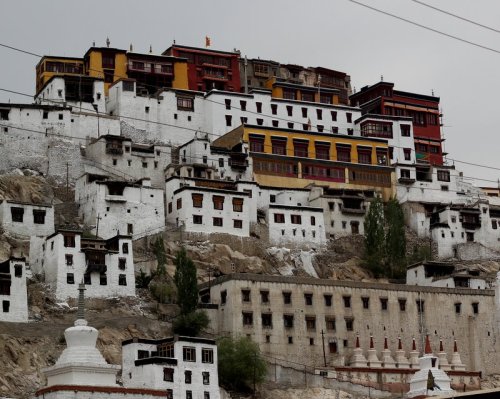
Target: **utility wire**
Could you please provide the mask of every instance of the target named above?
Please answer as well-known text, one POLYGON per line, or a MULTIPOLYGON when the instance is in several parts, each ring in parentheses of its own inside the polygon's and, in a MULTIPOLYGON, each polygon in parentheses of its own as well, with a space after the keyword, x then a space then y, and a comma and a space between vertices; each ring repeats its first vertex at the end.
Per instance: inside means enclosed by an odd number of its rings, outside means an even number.
POLYGON ((495 53, 500 54, 500 50, 495 49, 490 47, 467 40, 457 36, 453 35, 447 33, 419 23, 413 21, 374 7, 368 5, 358 1, 354 0, 346 0, 350 2, 374 11, 378 13, 383 14, 421 28, 461 42, 495 53))
POLYGON ((419 0, 409 0, 414 2, 437 11, 472 24, 483 28, 500 34, 500 30, 491 27, 458 15, 431 5, 419 0))

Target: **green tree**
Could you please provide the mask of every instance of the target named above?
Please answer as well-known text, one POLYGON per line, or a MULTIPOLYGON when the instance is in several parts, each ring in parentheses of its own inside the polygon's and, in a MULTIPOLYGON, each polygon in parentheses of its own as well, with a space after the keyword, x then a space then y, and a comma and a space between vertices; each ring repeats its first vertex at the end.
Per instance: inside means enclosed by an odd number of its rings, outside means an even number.
POLYGON ((150 283, 154 276, 154 274, 147 275, 141 268, 139 276, 136 277, 136 288, 148 288, 150 283))
POLYGON ((181 311, 181 315, 187 315, 196 311, 198 303, 198 294, 199 296, 197 280, 196 268, 192 260, 187 255, 185 248, 181 248, 177 253, 175 260, 176 270, 174 277, 174 282, 177 288, 177 302, 181 311))
POLYGON ((377 276, 383 273, 383 265, 385 254, 385 243, 384 220, 384 214, 383 205, 381 199, 377 197, 371 203, 364 222, 365 232, 364 237, 365 249, 363 258, 365 266, 377 276))
POLYGON ((167 258, 165 250, 164 243, 162 236, 161 235, 157 237, 157 238, 153 244, 153 251, 157 259, 157 267, 156 274, 159 276, 165 276, 166 274, 166 270, 167 258))
POLYGON ((385 219, 387 224, 386 241, 386 261, 392 278, 401 278, 405 275, 406 257, 406 241, 404 219, 403 211, 397 199, 393 198, 388 201, 386 208, 385 219))
POLYGON ((264 380, 267 370, 267 365, 260 352, 258 345, 245 336, 238 339, 223 338, 218 341, 218 372, 220 384, 227 388, 239 391, 247 390, 252 387, 254 383, 259 384, 264 380))
POLYGON ((205 311, 199 311, 193 312, 186 315, 180 315, 174 320, 173 325, 173 333, 186 336, 198 336, 200 332, 208 326, 209 322, 208 316, 205 311))
POLYGON ((175 267, 174 282, 177 288, 177 303, 181 309, 181 314, 186 315, 195 311, 198 305, 198 281, 196 277, 196 267, 191 259, 187 255, 186 250, 183 246, 177 253, 175 260, 175 267))

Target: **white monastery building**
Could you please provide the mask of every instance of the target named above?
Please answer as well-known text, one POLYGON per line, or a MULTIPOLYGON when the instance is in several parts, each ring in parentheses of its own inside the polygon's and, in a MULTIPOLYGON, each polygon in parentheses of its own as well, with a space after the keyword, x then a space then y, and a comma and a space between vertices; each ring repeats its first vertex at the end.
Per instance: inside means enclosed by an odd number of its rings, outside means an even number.
POLYGON ((47 238, 43 243, 39 243, 38 248, 31 251, 35 260, 32 266, 33 273, 44 275, 46 281, 55 289, 56 297, 60 300, 77 297, 77 284, 83 280, 89 297, 135 296, 135 278, 131 236, 119 235, 106 240, 99 238, 84 238, 81 231, 71 231, 59 230, 47 238))
POLYGON ((28 317, 27 291, 26 280, 26 265, 25 258, 17 258, 11 257, 0 264, 0 322, 28 322, 28 317))
POLYGON ((131 235, 135 239, 162 231, 165 227, 164 198, 164 193, 162 189, 152 187, 149 179, 143 179, 134 183, 126 181, 111 180, 104 176, 85 174, 76 182, 75 193, 75 199, 79 207, 79 214, 85 224, 92 227, 91 232, 105 239, 124 234, 131 235))
POLYGON ((7 232, 27 237, 32 236, 37 236, 42 237, 50 235, 54 232, 54 209, 52 205, 48 204, 37 204, 20 202, 8 200, 0 200, 0 226, 7 232))
POLYGON ((167 392, 167 396, 172 398, 203 399, 220 399, 220 393, 218 384, 217 361, 217 347, 214 340, 194 337, 175 336, 177 337, 156 340, 135 338, 122 342, 122 365, 123 385, 128 388, 146 388, 162 390, 167 392))

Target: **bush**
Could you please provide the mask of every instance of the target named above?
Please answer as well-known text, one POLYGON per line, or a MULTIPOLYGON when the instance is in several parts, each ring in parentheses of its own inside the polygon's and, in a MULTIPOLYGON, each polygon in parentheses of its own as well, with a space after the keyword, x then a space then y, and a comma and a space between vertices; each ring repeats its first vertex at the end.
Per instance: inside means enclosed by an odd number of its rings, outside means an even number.
POLYGON ((198 336, 200 332, 204 330, 208 326, 209 322, 209 318, 205 311, 197 311, 185 315, 181 314, 174 320, 173 325, 173 333, 186 336, 198 336))
POLYGON ((155 300, 163 304, 169 304, 173 303, 176 296, 175 288, 172 283, 167 282, 163 281, 152 281, 149 286, 150 291, 155 300))
POLYGON ((149 275, 147 275, 141 268, 139 276, 136 277, 136 288, 148 288, 150 283, 154 276, 153 274, 149 275))
POLYGON ((239 391, 247 390, 253 386, 254 382, 258 384, 264 381, 267 370, 267 364, 261 355, 258 345, 245 336, 239 339, 223 338, 218 341, 218 371, 220 384, 227 388, 239 391))

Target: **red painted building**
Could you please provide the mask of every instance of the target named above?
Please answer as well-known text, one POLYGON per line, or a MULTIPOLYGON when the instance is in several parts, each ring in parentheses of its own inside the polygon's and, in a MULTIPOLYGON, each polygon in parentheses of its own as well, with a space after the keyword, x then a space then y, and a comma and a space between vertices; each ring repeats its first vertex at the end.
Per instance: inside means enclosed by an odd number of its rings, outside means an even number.
POLYGON ((240 82, 239 61, 240 53, 219 51, 209 49, 184 46, 174 44, 162 53, 168 55, 177 57, 186 58, 188 63, 188 84, 190 90, 204 91, 206 92, 213 89, 240 92, 240 82))
POLYGON ((365 86, 357 93, 350 96, 351 105, 361 107, 363 114, 372 114, 402 116, 411 117, 413 121, 414 140, 417 162, 439 165, 443 164, 442 138, 440 124, 439 97, 418 94, 394 90, 394 84, 387 82, 380 82, 370 86, 365 86))

